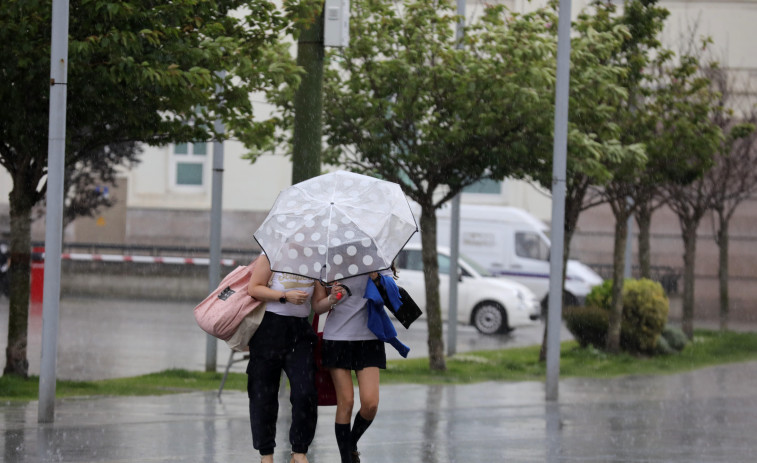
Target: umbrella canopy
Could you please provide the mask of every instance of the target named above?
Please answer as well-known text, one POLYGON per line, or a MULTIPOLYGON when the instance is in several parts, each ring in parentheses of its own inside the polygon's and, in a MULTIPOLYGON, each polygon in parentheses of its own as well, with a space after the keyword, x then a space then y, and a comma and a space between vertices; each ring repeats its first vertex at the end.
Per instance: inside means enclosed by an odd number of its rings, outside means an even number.
POLYGON ((346 171, 337 171, 303 181, 282 191, 259 229, 254 233, 254 237, 269 259, 273 271, 302 275, 328 283, 345 278, 389 268, 394 258, 418 229, 416 222, 404 193, 398 184, 346 171))

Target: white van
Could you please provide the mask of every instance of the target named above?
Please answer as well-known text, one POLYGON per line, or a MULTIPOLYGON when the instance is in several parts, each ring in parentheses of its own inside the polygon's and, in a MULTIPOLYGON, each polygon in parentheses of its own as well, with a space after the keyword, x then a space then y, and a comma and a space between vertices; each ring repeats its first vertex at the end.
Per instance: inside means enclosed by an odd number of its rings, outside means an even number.
MULTIPOLYGON (((519 208, 500 206, 461 204, 460 209, 460 252, 479 263, 493 274, 503 276, 521 283, 530 289, 543 304, 549 291, 549 252, 550 248, 549 231, 547 225, 526 211, 519 208)), ((582 305, 592 287, 602 283, 602 278, 588 266, 576 260, 568 260, 564 291, 565 303, 582 305)), ((451 206, 447 205, 437 211, 437 245, 449 247, 451 206)))

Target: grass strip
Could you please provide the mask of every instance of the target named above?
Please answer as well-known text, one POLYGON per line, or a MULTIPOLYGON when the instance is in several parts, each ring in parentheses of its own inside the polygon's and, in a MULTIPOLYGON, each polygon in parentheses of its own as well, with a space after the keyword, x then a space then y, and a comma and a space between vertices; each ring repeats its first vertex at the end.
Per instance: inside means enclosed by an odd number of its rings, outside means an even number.
MULTIPOLYGON (((692 342, 679 354, 653 357, 634 356, 626 353, 611 355, 595 348, 581 348, 573 340, 561 344, 560 377, 575 377, 605 378, 632 375, 672 374, 720 364, 749 361, 757 361, 757 333, 725 332, 697 330, 692 342)), ((424 384, 462 384, 486 381, 544 381, 546 365, 538 361, 539 346, 463 353, 446 359, 447 370, 442 372, 430 371, 427 358, 407 359, 389 361, 387 370, 381 373, 381 383, 386 384, 415 383, 424 384)), ((158 395, 186 392, 217 390, 223 374, 182 370, 167 370, 142 376, 94 381, 74 381, 58 380, 55 395, 60 398, 73 397, 158 395)), ((0 402, 36 400, 38 395, 38 377, 25 379, 7 375, 0 378, 0 402)), ((224 390, 246 391, 246 375, 242 373, 230 373, 224 390)))

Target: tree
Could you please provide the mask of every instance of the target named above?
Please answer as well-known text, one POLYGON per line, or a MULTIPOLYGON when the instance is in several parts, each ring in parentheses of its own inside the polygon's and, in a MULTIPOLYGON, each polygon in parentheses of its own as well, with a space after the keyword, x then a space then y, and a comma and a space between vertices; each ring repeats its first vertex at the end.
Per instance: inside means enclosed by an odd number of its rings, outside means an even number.
POLYGON ((368 0, 353 3, 350 47, 329 57, 331 66, 325 74, 325 131, 330 148, 326 153, 327 159, 356 171, 377 175, 400 184, 407 195, 421 207, 420 223, 427 306, 429 361, 431 370, 445 370, 439 300, 435 210, 470 185, 484 178, 522 177, 542 163, 550 145, 555 43, 548 26, 556 21, 555 15, 545 10, 519 16, 511 15, 502 7, 487 7, 481 19, 465 28, 463 47, 457 47, 454 31, 457 19, 449 2, 423 0, 406 3, 401 10, 383 0, 368 0))
MULTIPOLYGON (((667 10, 658 7, 655 1, 637 1, 625 2, 622 14, 618 15, 615 23, 628 29, 629 35, 613 59, 626 70, 621 82, 627 93, 621 104, 617 105, 611 117, 619 131, 619 138, 625 145, 638 146, 645 141, 644 123, 647 109, 644 103, 649 91, 649 75, 644 71, 656 59, 665 61, 670 56, 661 47, 658 37, 668 14, 667 10)), ((645 148, 643 156, 631 156, 607 158, 607 168, 611 173, 611 180, 599 189, 599 195, 610 207, 615 219, 613 255, 613 270, 609 319, 606 348, 611 352, 619 352, 622 317, 622 292, 623 288, 628 219, 640 208, 647 207, 646 195, 653 189, 656 182, 649 180, 649 155, 645 148)))
POLYGON ((702 218, 711 205, 712 190, 702 177, 713 165, 715 156, 723 140, 721 129, 713 121, 713 114, 719 103, 717 95, 710 89, 710 81, 702 73, 702 66, 696 56, 682 55, 679 64, 669 72, 668 90, 660 100, 661 110, 657 113, 667 115, 659 122, 662 127, 660 141, 668 153, 667 157, 672 161, 667 164, 661 164, 660 168, 668 170, 666 176, 669 180, 664 186, 669 206, 678 217, 684 245, 684 285, 682 306, 683 312, 682 328, 689 338, 693 337, 695 266, 697 231, 702 218))
MULTIPOLYGON (((620 163, 634 165, 644 161, 644 151, 641 145, 623 137, 616 113, 628 98, 627 77, 631 72, 624 54, 628 44, 641 39, 632 35, 632 22, 623 15, 616 14, 616 6, 610 3, 596 2, 580 13, 573 25, 574 35, 572 40, 569 115, 570 133, 568 143, 564 235, 564 269, 566 269, 571 241, 581 212, 602 202, 595 196, 590 196, 592 189, 607 185, 620 163)), ((541 174, 539 181, 545 188, 551 188, 551 158, 547 168, 541 174)), ((546 328, 539 359, 544 360, 546 356, 546 328)), ((566 297, 562 303, 574 306, 577 302, 566 297)), ((542 313, 546 316, 546 299, 542 313)))
POLYGON ((716 229, 715 238, 719 251, 718 277, 719 281, 719 322, 721 331, 728 329, 729 305, 728 273, 729 267, 729 223, 737 207, 757 191, 757 134, 754 129, 757 124, 757 107, 743 107, 744 100, 740 98, 745 87, 739 86, 727 70, 713 65, 705 70, 713 88, 721 97, 716 111, 712 115, 713 121, 720 129, 725 134, 716 155, 714 166, 705 174, 704 181, 707 185, 707 190, 711 192, 711 207, 716 217, 716 229))
MULTIPOLYGON (((271 124, 254 124, 249 94, 266 85, 277 85, 285 76, 296 75, 296 68, 276 62, 272 48, 280 32, 290 24, 285 15, 269 1, 213 0, 185 0, 166 2, 139 0, 128 3, 102 0, 73 0, 70 7, 66 172, 91 173, 93 177, 108 180, 118 165, 136 161, 136 143, 160 144, 237 137, 250 146, 267 142, 272 134, 271 124), (213 121, 221 117, 228 133, 213 133, 213 121)), ((0 164, 9 172, 14 184, 9 196, 11 226, 12 282, 5 374, 28 375, 26 346, 29 288, 31 211, 45 196, 46 182, 51 6, 51 0, 6 0, 0 6, 1 75, 0 96, 6 108, 0 115, 0 164)), ((81 197, 81 188, 89 188, 88 181, 80 182, 69 176, 69 198, 81 197)), ((286 2, 295 12, 310 2, 286 2)))

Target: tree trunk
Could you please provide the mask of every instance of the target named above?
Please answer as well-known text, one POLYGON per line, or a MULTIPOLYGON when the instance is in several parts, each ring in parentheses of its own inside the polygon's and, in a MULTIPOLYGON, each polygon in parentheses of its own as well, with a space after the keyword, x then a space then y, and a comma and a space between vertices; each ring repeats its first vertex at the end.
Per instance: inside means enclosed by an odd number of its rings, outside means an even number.
POLYGON ((695 273, 696 233, 698 226, 698 221, 689 221, 681 222, 682 228, 682 237, 684 244, 684 256, 683 289, 682 312, 683 317, 682 322, 682 329, 689 339, 693 339, 693 332, 695 273))
MULTIPOLYGON (((566 197, 565 208, 563 268, 561 288, 564 288, 567 271, 567 265, 570 254, 570 246, 578 221, 589 182, 587 181, 581 182, 577 181, 574 183, 569 183, 569 190, 566 197)), ((542 342, 539 354, 539 362, 546 362, 547 340, 548 312, 548 307, 542 307, 541 317, 544 325, 542 342)), ((563 307, 565 301, 563 299, 563 307)))
POLYGON ((613 256, 613 276, 611 302, 611 309, 609 317, 609 321, 606 344, 607 352, 616 353, 620 351, 620 343, 623 305, 622 294, 624 280, 625 252, 627 238, 628 222, 629 214, 615 214, 615 234, 613 256))
POLYGON ((31 217, 32 204, 24 195, 19 193, 20 187, 15 187, 10 194, 10 229, 11 233, 10 252, 11 263, 8 273, 10 281, 10 294, 7 347, 6 352, 6 364, 3 371, 4 375, 16 375, 26 378, 28 374, 27 343, 30 288, 31 217))
POLYGON ((297 64, 305 70, 294 97, 294 116, 292 164, 293 164, 292 179, 293 184, 303 181, 321 174, 322 122, 322 100, 324 48, 323 43, 323 16, 322 14, 308 27, 303 27, 300 33, 297 46, 297 64))
POLYGON ((721 331, 725 331, 728 329, 729 313, 729 284, 728 280, 729 266, 729 221, 725 215, 718 211, 719 227, 716 237, 719 253, 719 265, 718 269, 719 287, 719 326, 721 331))
POLYGON ((446 364, 444 353, 443 331, 440 306, 439 281, 436 222, 435 210, 431 204, 422 206, 420 224, 422 248, 422 257, 424 270, 426 299, 426 310, 428 333, 429 366, 431 370, 442 371, 446 370, 446 364))
POLYGON ((651 256, 650 233, 652 211, 648 208, 640 205, 636 214, 636 221, 639 229, 638 244, 638 255, 640 270, 640 277, 643 278, 651 279, 651 256))

